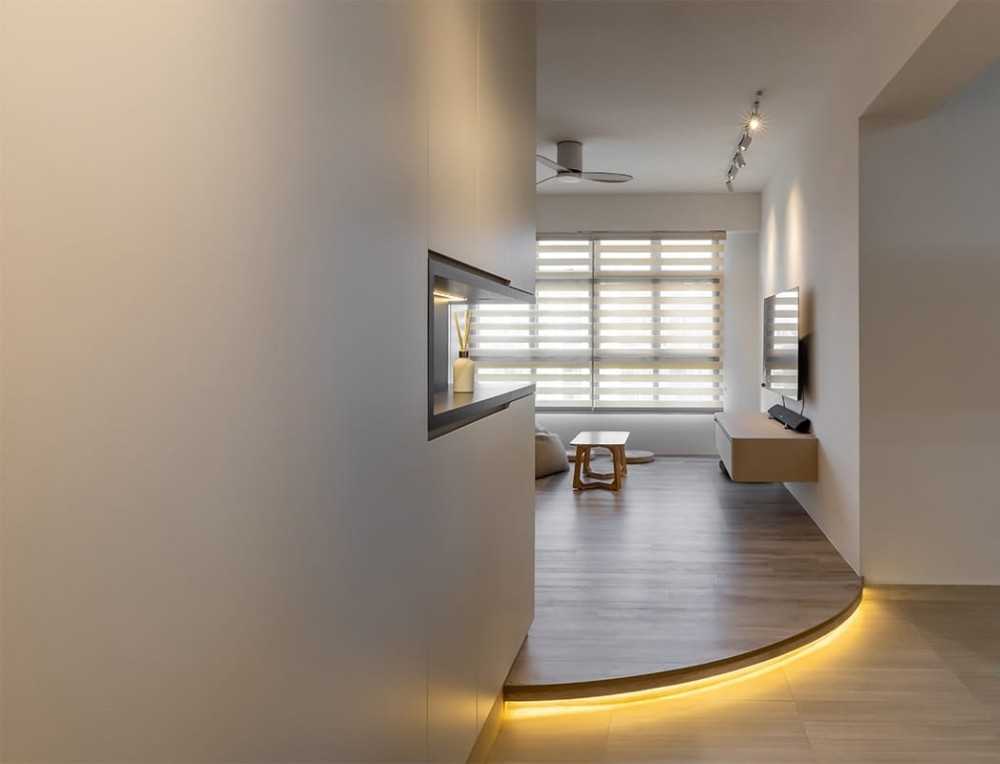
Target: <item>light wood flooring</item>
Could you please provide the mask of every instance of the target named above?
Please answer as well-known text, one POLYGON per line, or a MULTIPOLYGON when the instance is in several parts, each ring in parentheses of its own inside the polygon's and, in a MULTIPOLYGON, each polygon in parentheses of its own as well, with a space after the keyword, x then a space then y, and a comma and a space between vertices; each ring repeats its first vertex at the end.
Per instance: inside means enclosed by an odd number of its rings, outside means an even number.
POLYGON ((829 645, 765 674, 698 695, 552 716, 522 718, 514 707, 509 707, 489 756, 492 762, 724 762, 735 764, 754 762, 838 762, 856 764, 903 762, 910 764, 1000 764, 1000 587, 866 588, 864 603, 846 628, 829 645))
POLYGON ((785 488, 777 484, 736 484, 719 471, 717 460, 705 458, 658 458, 654 463, 632 465, 620 493, 595 491, 573 494, 568 472, 536 482, 536 603, 534 623, 507 680, 507 697, 558 696, 560 687, 659 674, 726 659, 782 641, 825 621, 851 605, 860 590, 860 580, 785 488))

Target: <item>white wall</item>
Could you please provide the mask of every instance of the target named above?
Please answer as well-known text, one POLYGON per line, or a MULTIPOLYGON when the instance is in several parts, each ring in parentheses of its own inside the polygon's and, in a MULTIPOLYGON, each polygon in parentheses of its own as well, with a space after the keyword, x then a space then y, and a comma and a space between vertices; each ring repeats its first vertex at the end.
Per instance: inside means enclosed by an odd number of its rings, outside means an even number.
POLYGON ((673 231, 696 230, 757 231, 760 223, 760 195, 756 193, 689 193, 641 194, 623 193, 538 194, 536 204, 538 232, 612 231, 637 231, 660 230, 673 231))
POLYGON ((665 413, 629 412, 592 413, 588 412, 562 412, 552 410, 536 412, 536 419, 539 425, 557 434, 568 448, 570 440, 583 430, 626 430, 630 432, 628 448, 647 450, 659 455, 683 456, 716 454, 712 417, 707 414, 669 414, 665 413))
MULTIPOLYGON (((815 122, 814 129, 799 146, 789 147, 789 160, 769 183, 763 195, 764 213, 761 234, 761 293, 766 296, 797 285, 801 289, 800 330, 809 343, 808 385, 805 395, 805 413, 812 421, 819 443, 819 482, 792 484, 788 487, 850 564, 859 570, 858 427, 858 282, 857 259, 857 115, 846 111, 842 114, 831 113, 815 122)), ((761 390, 761 410, 777 402, 777 396, 761 390)))
POLYGON ((432 210, 456 203, 447 184, 430 188, 428 146, 449 136, 428 124, 436 68, 427 53, 471 55, 473 99, 456 110, 472 130, 497 102, 528 127, 497 157, 512 205, 493 217, 486 190, 472 208, 471 249, 447 254, 507 269, 490 254, 491 229, 529 246, 508 251, 511 273, 529 273, 533 260, 534 22, 531 6, 501 3, 479 12, 477 3, 171 2, 10 0, 0 5, 0 150, 3 156, 0 302, 2 503, 0 651, 3 761, 303 761, 464 759, 531 617, 531 401, 428 444, 426 437, 426 274, 432 210), (501 47, 512 57, 502 74, 494 71, 501 47))
POLYGON ((995 64, 977 81, 924 120, 892 126, 866 125, 861 144, 861 459, 862 556, 866 579, 879 583, 1000 584, 1000 497, 996 489, 996 468, 1000 461, 1000 409, 995 392, 1000 382, 1000 353, 996 350, 1000 320, 1000 236, 995 219, 1000 205, 995 144, 1000 133, 1000 64, 995 64))
POLYGON ((724 408, 731 412, 753 412, 757 410, 759 401, 762 358, 761 334, 762 330, 762 308, 759 289, 759 234, 755 231, 732 231, 727 234, 724 273, 724 314, 723 359, 725 379, 724 408))
MULTIPOLYGON (((536 201, 539 232, 685 230, 727 230, 724 272, 724 316, 723 359, 725 383, 724 403, 726 410, 756 411, 758 396, 760 356, 760 309, 758 299, 758 228, 760 217, 760 194, 751 193, 689 194, 539 194, 536 201)), ((665 455, 715 455, 712 414, 634 413, 592 413, 544 411, 536 415, 540 424, 558 434, 566 442, 584 429, 626 429, 631 432, 630 447, 665 455)))
MULTIPOLYGON (((819 440, 819 481, 814 484, 789 484, 791 491, 854 569, 861 571, 859 475, 858 248, 858 120, 864 109, 953 4, 955 0, 923 1, 870 7, 874 15, 867 20, 866 34, 844 43, 840 65, 831 71, 827 82, 816 82, 817 102, 802 130, 783 147, 783 161, 763 192, 761 232, 761 291, 765 296, 795 285, 801 287, 803 332, 810 335, 809 387, 806 393, 806 413, 819 440)), ((776 399, 771 393, 761 392, 761 407, 769 407, 776 399)))

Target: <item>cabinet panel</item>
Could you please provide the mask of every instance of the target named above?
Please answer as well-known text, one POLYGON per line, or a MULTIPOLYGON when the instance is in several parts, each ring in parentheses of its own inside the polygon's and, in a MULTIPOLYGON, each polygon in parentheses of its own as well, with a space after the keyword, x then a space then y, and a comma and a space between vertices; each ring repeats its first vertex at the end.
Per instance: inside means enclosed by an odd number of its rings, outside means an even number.
POLYGON ((426 551, 431 585, 428 614, 429 670, 429 756, 436 761, 464 760, 473 744, 526 633, 533 611, 533 533, 534 513, 533 442, 533 397, 513 402, 509 408, 430 442, 434 498, 427 521, 431 547, 426 551))
POLYGON ((428 605, 428 740, 430 761, 464 761, 477 736, 477 695, 480 655, 478 637, 487 605, 480 596, 478 568, 479 564, 480 507, 476 493, 479 473, 472 451, 480 438, 487 437, 488 423, 504 414, 498 414, 430 442, 433 494, 428 520, 430 547, 426 550, 431 589, 428 605))
POLYGON ((477 717, 480 727, 484 723, 526 635, 534 615, 534 514, 535 496, 534 473, 534 396, 511 404, 502 433, 506 448, 494 448, 489 457, 494 468, 496 497, 482 526, 490 533, 482 545, 491 567, 484 583, 492 604, 484 624, 485 632, 480 667, 477 717))
MULTIPOLYGON (((430 583, 427 612, 429 757, 434 761, 465 760, 528 630, 534 611, 534 560, 533 397, 513 402, 508 409, 431 441, 429 474, 414 478, 430 481, 433 496, 426 521, 429 547, 426 551, 430 583)), ((428 247, 511 280, 515 286, 534 291, 535 10, 533 3, 461 0, 427 0, 426 38, 429 62, 428 171, 428 247)))
POLYGON ((479 141, 477 187, 479 234, 479 257, 483 267, 510 279, 514 285, 532 292, 534 288, 535 228, 535 45, 535 4, 485 0, 481 6, 479 61, 479 141))
POLYGON ((478 0, 431 0, 426 3, 429 70, 429 145, 428 230, 429 248, 462 261, 485 267, 477 256, 476 217, 476 184, 479 124, 477 100, 479 5, 478 0))

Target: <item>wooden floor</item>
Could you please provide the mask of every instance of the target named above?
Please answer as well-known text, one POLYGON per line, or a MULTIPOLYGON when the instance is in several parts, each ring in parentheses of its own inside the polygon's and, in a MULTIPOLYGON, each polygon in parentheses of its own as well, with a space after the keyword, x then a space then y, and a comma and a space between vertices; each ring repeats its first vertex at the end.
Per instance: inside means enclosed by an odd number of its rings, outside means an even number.
POLYGON ((570 489, 570 472, 537 481, 536 526, 536 616, 527 639, 509 674, 504 694, 511 699, 597 694, 633 689, 626 682, 636 677, 652 677, 727 659, 789 639, 847 610, 857 598, 862 583, 783 486, 732 483, 721 473, 714 458, 660 458, 652 464, 632 465, 622 492, 591 491, 575 495, 570 489))
POLYGON ((873 762, 905 762, 909 764, 1000 764, 1000 587, 894 587, 866 589, 864 602, 848 626, 825 647, 764 674, 695 696, 619 705, 594 711, 538 716, 508 707, 489 757, 492 762, 725 762, 729 764, 752 762, 834 762, 858 764, 873 762))

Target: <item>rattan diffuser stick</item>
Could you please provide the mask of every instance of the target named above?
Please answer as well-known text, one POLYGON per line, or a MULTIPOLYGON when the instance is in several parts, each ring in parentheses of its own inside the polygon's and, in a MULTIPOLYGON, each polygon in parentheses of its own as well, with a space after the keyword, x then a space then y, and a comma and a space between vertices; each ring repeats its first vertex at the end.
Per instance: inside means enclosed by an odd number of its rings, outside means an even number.
POLYGON ((454 316, 455 323, 460 352, 468 352, 469 348, 471 332, 471 311, 467 309, 464 315, 464 329, 460 322, 457 312, 454 316))

